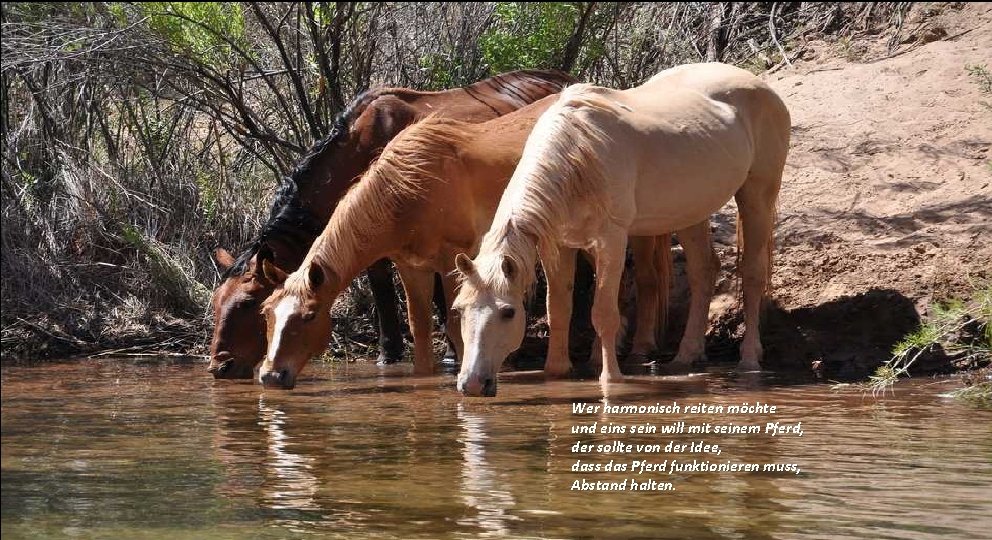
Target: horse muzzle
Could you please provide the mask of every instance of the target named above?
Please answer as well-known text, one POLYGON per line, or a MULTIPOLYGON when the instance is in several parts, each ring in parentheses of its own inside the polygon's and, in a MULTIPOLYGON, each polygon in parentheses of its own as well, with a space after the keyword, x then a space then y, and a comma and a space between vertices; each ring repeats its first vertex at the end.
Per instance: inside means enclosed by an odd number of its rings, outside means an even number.
POLYGON ((240 362, 234 357, 228 353, 220 353, 213 357, 207 369, 216 379, 252 379, 254 374, 254 366, 244 362, 240 362))
POLYGON ((259 380, 265 388, 279 388, 289 390, 295 388, 295 375, 290 374, 289 370, 284 369, 277 371, 267 371, 259 374, 259 380))
POLYGON ((470 396, 495 397, 497 393, 497 381, 495 376, 477 376, 471 375, 463 378, 459 377, 457 384, 457 388, 463 395, 470 396))

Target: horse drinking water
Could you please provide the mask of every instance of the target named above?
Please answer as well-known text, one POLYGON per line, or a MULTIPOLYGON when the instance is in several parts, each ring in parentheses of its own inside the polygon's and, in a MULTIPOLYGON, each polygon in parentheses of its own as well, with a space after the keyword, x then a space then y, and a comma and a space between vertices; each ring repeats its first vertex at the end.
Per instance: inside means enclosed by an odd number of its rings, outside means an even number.
MULTIPOLYGON (((434 362, 430 302, 435 273, 442 273, 446 298, 453 299, 456 281, 453 275, 455 254, 475 251, 494 214, 503 191, 519 159, 530 130, 554 98, 549 97, 514 112, 483 123, 473 124, 441 118, 429 118, 407 128, 393 139, 355 187, 343 199, 298 270, 289 276, 265 262, 262 268, 272 282, 282 284, 263 304, 269 347, 267 357, 260 368, 259 381, 268 386, 291 388, 307 361, 325 348, 331 333, 330 306, 358 272, 385 256, 395 263, 406 292, 410 325, 414 338, 415 374, 431 374, 434 362)), ((456 351, 460 341, 456 321, 448 321, 456 351)))
MULTIPOLYGON (((354 274, 379 257, 389 257, 396 264, 406 291, 411 330, 414 336, 416 373, 429 374, 433 368, 432 325, 429 302, 434 273, 441 273, 445 297, 453 300, 457 284, 454 268, 455 255, 460 252, 474 253, 490 224, 504 190, 523 151, 524 145, 538 118, 556 100, 553 95, 490 122, 471 124, 440 118, 429 118, 401 132, 342 202, 299 270, 288 278, 276 268, 263 265, 263 270, 275 284, 285 282, 263 305, 268 322, 270 350, 259 377, 266 386, 291 387, 308 359, 321 351, 329 338, 330 321, 326 314, 334 300, 354 274)), ((565 356, 551 356, 545 367, 549 376, 565 374, 570 366, 566 347, 557 347, 565 356)), ((644 320, 638 319, 639 342, 653 348, 655 314, 650 312, 644 320)), ((457 317, 450 317, 446 328, 459 355, 461 339, 457 317)), ((652 259, 638 275, 654 283, 656 266, 652 259)), ((636 250, 639 255, 654 255, 654 238, 650 239, 650 251, 636 250)), ((662 242, 664 253, 670 248, 667 236, 662 242)), ((567 343, 567 333, 553 338, 567 343)))
POLYGON ((460 314, 464 353, 456 387, 466 395, 496 395, 498 370, 508 354, 519 346, 524 334, 523 299, 534 281, 536 260, 540 258, 548 278, 550 333, 555 336, 558 325, 567 325, 571 299, 566 285, 577 249, 587 249, 595 258, 596 286, 592 317, 602 347, 603 383, 620 379, 615 343, 619 320, 617 297, 628 236, 654 236, 676 231, 685 250, 692 297, 689 320, 675 361, 683 366, 703 356, 707 311, 717 271, 707 221, 732 196, 739 207, 738 230, 746 328, 739 369, 759 369, 762 353, 758 324, 761 302, 768 285, 776 202, 789 143, 790 117, 785 104, 765 83, 747 71, 719 63, 684 65, 664 71, 640 86, 623 92, 581 83, 567 88, 537 122, 474 261, 460 253, 455 260, 463 282, 452 308, 460 314))
MULTIPOLYGON (((407 126, 431 114, 445 116, 471 122, 481 122, 506 114, 555 92, 574 80, 559 72, 524 70, 495 76, 465 87, 438 92, 423 92, 402 88, 382 88, 360 94, 336 119, 329 135, 317 143, 281 187, 273 204, 271 214, 258 236, 237 260, 223 249, 216 250, 215 256, 224 280, 214 291, 212 301, 215 327, 211 342, 209 371, 217 378, 252 378, 256 365, 262 361, 266 348, 264 319, 260 312, 260 304, 277 286, 263 273, 263 261, 282 272, 294 271, 301 263, 314 240, 320 233, 339 201, 375 158, 387 142, 407 126)), ((399 361, 404 347, 397 318, 396 297, 388 261, 380 260, 369 266, 368 273, 379 320, 380 361, 399 361)))

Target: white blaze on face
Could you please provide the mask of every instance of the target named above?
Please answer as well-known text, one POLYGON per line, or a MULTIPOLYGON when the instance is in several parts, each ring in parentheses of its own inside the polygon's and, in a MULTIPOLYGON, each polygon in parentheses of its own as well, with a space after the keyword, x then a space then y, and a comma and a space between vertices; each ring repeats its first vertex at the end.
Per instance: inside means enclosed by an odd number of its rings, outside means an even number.
POLYGON ((269 362, 273 362, 277 356, 287 321, 291 314, 295 312, 299 305, 299 299, 295 296, 285 296, 274 309, 275 321, 272 340, 269 345, 268 356, 269 362))
POLYGON ((491 318, 492 310, 485 307, 473 306, 466 310, 468 320, 463 322, 465 330, 464 334, 468 333, 463 340, 465 351, 464 355, 467 361, 468 368, 472 370, 478 370, 484 367, 477 364, 484 358, 482 349, 483 345, 483 339, 486 334, 487 328, 491 323, 491 318))
POLYGON ((502 320, 496 303, 478 302, 466 310, 462 322, 464 350, 461 374, 463 379, 470 376, 481 377, 495 376, 507 355, 520 346, 513 343, 515 333, 506 320, 502 320))

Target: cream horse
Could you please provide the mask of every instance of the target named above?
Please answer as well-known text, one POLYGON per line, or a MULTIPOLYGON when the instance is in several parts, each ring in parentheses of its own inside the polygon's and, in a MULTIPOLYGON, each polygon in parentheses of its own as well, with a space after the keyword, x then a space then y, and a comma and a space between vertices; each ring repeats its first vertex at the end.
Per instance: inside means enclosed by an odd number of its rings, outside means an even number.
POLYGON ((524 295, 534 282, 534 268, 539 255, 548 278, 550 335, 549 360, 567 327, 571 306, 569 287, 576 249, 585 249, 595 257, 596 287, 592 318, 602 349, 604 383, 621 378, 615 349, 619 319, 617 299, 628 236, 654 236, 676 232, 686 253, 692 298, 688 323, 675 362, 684 366, 702 357, 709 305, 718 268, 709 233, 708 218, 733 196, 738 204, 738 245, 743 254, 739 269, 742 273, 746 330, 741 347, 740 370, 760 369, 762 353, 758 324, 762 300, 769 282, 776 202, 789 143, 790 115, 784 103, 765 83, 747 71, 719 63, 685 65, 664 71, 637 88, 619 91, 583 84, 568 87, 538 120, 474 261, 460 253, 455 260, 463 282, 452 308, 460 315, 464 352, 457 388, 467 395, 495 395, 498 370, 506 356, 520 345, 525 330, 523 317, 507 318, 504 314, 523 310, 524 295))

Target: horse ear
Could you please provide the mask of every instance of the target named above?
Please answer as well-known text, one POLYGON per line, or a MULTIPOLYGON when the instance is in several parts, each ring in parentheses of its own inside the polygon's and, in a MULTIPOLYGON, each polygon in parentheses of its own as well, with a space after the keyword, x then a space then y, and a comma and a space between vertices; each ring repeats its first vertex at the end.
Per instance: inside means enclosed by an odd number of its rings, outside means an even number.
POLYGON ((467 277, 473 275, 475 272, 475 266, 471 259, 463 253, 459 253, 455 259, 456 268, 462 275, 467 277))
POLYGON ((512 281, 515 277, 517 273, 517 266, 515 262, 512 258, 503 255, 501 263, 501 269, 503 273, 507 280, 512 281))
POLYGON ((308 278, 312 288, 319 288, 323 283, 325 279, 325 275, 323 270, 321 266, 317 264, 310 264, 308 272, 308 278))
POLYGON ((267 258, 261 260, 262 274, 267 280, 275 284, 280 284, 284 282, 288 276, 288 274, 276 266, 267 258))
POLYGON ((267 244, 262 244, 258 249, 253 259, 253 263, 252 270, 257 279, 271 281, 274 283, 281 283, 274 280, 279 277, 280 272, 285 273, 274 264, 275 259, 271 249, 267 244), (275 270, 270 271, 266 271, 266 262, 275 270))
POLYGON ((226 249, 219 247, 214 250, 212 254, 220 272, 222 273, 228 270, 235 263, 235 259, 226 249))
POLYGON ((275 261, 275 256, 273 251, 271 247, 266 243, 262 243, 258 248, 256 255, 257 260, 260 261, 267 259, 271 261, 275 261))

